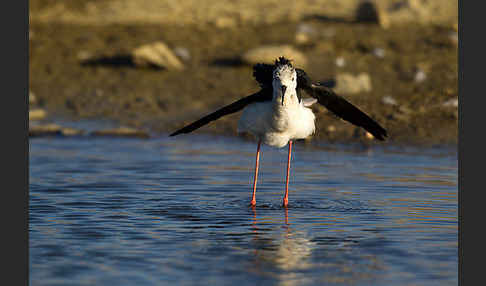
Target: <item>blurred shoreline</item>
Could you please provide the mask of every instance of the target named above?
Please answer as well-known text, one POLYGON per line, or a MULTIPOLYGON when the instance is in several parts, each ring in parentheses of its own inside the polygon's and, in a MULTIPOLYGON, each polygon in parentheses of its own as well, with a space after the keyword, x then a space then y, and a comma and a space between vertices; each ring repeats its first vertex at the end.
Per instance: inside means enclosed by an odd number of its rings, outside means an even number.
MULTIPOLYGON (((48 114, 35 123, 49 122, 59 116, 77 119, 105 118, 118 121, 121 125, 158 132, 170 132, 246 95, 259 89, 252 76, 251 64, 239 61, 249 50, 271 45, 289 45, 306 57, 305 69, 315 81, 334 80, 342 91, 341 95, 372 116, 389 131, 392 142, 457 144, 457 19, 446 13, 435 13, 433 20, 425 21, 425 12, 415 12, 415 21, 408 22, 397 16, 401 9, 412 11, 416 1, 400 1, 409 3, 404 7, 389 11, 392 20, 378 20, 374 23, 362 23, 353 21, 357 1, 343 1, 339 4, 330 5, 332 1, 321 1, 329 7, 316 9, 302 4, 284 4, 275 9, 275 1, 248 2, 245 10, 241 1, 233 1, 223 7, 200 7, 190 1, 182 3, 167 1, 157 5, 154 0, 137 2, 138 11, 130 1, 70 1, 62 4, 57 1, 31 1, 29 39, 30 81, 29 88, 33 97, 30 108, 43 109, 48 114), (148 66, 137 66, 131 57, 136 48, 161 41, 174 53, 183 66, 181 70, 148 66), (362 75, 366 79, 364 88, 353 91, 362 75), (259 13, 276 12, 267 18, 254 13, 259 6, 259 13), (283 12, 294 11, 296 15, 283 12), (185 14, 193 15, 187 20, 185 14)), ((317 131, 312 140, 370 142, 364 131, 334 117, 323 108, 315 106, 317 131)), ((197 132, 235 134, 238 113, 214 122, 197 132)), ((438 1, 428 1, 428 10, 438 1)), ((294 62, 297 67, 304 63, 294 62)))

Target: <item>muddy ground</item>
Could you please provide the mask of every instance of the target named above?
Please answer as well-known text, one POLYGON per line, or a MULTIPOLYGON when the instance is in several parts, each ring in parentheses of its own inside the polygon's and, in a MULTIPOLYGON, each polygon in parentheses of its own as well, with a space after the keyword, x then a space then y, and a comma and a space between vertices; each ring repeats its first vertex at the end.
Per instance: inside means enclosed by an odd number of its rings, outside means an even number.
MULTIPOLYGON (((306 55, 309 63, 304 69, 316 81, 334 79, 338 73, 366 73, 371 77, 372 91, 342 95, 369 114, 388 130, 390 142, 419 144, 456 144, 458 134, 458 107, 442 105, 452 99, 457 99, 457 45, 450 37, 455 33, 453 29, 439 26, 406 25, 384 29, 375 24, 353 23, 314 18, 305 21, 220 28, 213 26, 176 26, 149 24, 77 25, 65 23, 30 23, 30 90, 35 94, 37 105, 48 112, 50 121, 55 117, 113 119, 119 121, 120 125, 142 128, 156 134, 170 132, 246 95, 258 91, 258 86, 252 77, 252 66, 240 64, 236 59, 249 49, 270 44, 291 44, 306 55), (182 71, 135 67, 128 56, 135 47, 156 41, 163 41, 173 49, 186 48, 190 57, 183 62, 186 68, 182 71), (299 45, 295 41, 295 32, 304 24, 315 32, 308 43, 299 45), (88 57, 101 59, 89 65, 82 63, 88 57), (384 103, 383 97, 390 97, 397 101, 395 105, 384 103), (384 49, 384 58, 374 54, 375 48, 384 49), (336 58, 343 58, 346 64, 341 67, 336 65, 336 58), (418 71, 426 77, 421 81, 417 80, 418 71)), ((338 142, 358 141, 369 142, 364 131, 327 113, 324 108, 313 106, 317 116, 317 131, 311 140, 338 142)), ((236 135, 237 113, 218 120, 196 131, 236 135)))

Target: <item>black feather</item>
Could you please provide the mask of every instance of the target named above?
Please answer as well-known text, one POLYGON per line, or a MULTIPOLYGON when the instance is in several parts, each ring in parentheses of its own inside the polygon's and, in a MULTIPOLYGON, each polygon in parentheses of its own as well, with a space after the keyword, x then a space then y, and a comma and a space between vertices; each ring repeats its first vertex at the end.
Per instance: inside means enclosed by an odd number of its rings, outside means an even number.
POLYGON ((175 136, 179 134, 185 133, 189 133, 205 125, 226 115, 234 113, 239 111, 245 107, 249 104, 256 102, 271 101, 272 99, 272 90, 266 89, 261 89, 260 91, 251 95, 245 97, 224 107, 223 107, 212 113, 182 128, 176 131, 168 136, 175 136))
POLYGON ((310 78, 305 72, 304 70, 297 68, 296 67, 297 79, 297 89, 303 89, 305 90, 311 86, 312 82, 310 78))
POLYGON ((254 65, 253 68, 253 75, 255 79, 259 84, 262 88, 270 88, 272 87, 273 75, 273 71, 276 67, 274 65, 258 63, 258 64, 254 65))
POLYGON ((280 57, 276 60, 275 61, 275 66, 278 66, 289 65, 287 66, 292 67, 292 65, 289 59, 286 58, 282 56, 280 57))
POLYGON ((363 128, 370 133, 376 138, 383 141, 388 136, 386 130, 370 117, 358 108, 349 102, 344 98, 338 95, 331 89, 325 86, 313 84, 309 76, 301 69, 296 69, 297 75, 297 89, 303 89, 311 96, 317 99, 320 104, 324 106, 334 114, 339 117, 355 125, 363 128))
POLYGON ((312 84, 310 89, 308 89, 310 95, 318 100, 318 102, 339 117, 355 125, 363 128, 370 133, 376 138, 382 141, 388 136, 386 130, 370 117, 358 108, 342 97, 336 94, 330 89, 326 87, 312 84))

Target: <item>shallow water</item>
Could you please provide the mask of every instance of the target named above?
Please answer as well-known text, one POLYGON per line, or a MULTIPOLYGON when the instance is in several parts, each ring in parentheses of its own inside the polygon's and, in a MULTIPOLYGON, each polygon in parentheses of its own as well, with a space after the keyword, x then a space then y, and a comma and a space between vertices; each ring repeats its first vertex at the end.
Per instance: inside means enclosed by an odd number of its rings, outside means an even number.
POLYGON ((387 146, 367 148, 351 145, 331 145, 309 146, 297 141, 294 145, 290 181, 289 209, 280 206, 284 191, 287 150, 262 146, 256 208, 248 207, 251 192, 256 144, 236 138, 194 135, 171 138, 137 139, 92 138, 30 138, 29 169, 30 173, 29 224, 30 285, 39 285, 217 285, 457 285, 458 281, 458 195, 457 154, 454 148, 436 148, 424 149, 387 146))

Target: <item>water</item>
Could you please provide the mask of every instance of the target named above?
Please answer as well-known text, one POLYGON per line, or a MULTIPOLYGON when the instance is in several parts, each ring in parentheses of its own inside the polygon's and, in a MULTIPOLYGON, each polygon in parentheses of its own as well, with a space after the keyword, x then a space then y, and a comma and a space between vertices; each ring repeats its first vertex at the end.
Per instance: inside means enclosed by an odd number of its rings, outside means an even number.
POLYGON ((409 148, 388 146, 368 148, 348 145, 337 146, 327 145, 309 147, 300 142, 294 144, 290 181, 289 209, 280 206, 284 192, 287 150, 262 147, 256 209, 248 206, 251 192, 256 144, 235 138, 194 135, 171 138, 166 137, 151 139, 75 138, 35 138, 30 140, 30 176, 29 219, 30 285, 344 285, 458 285, 458 196, 457 155, 454 148, 409 148))

